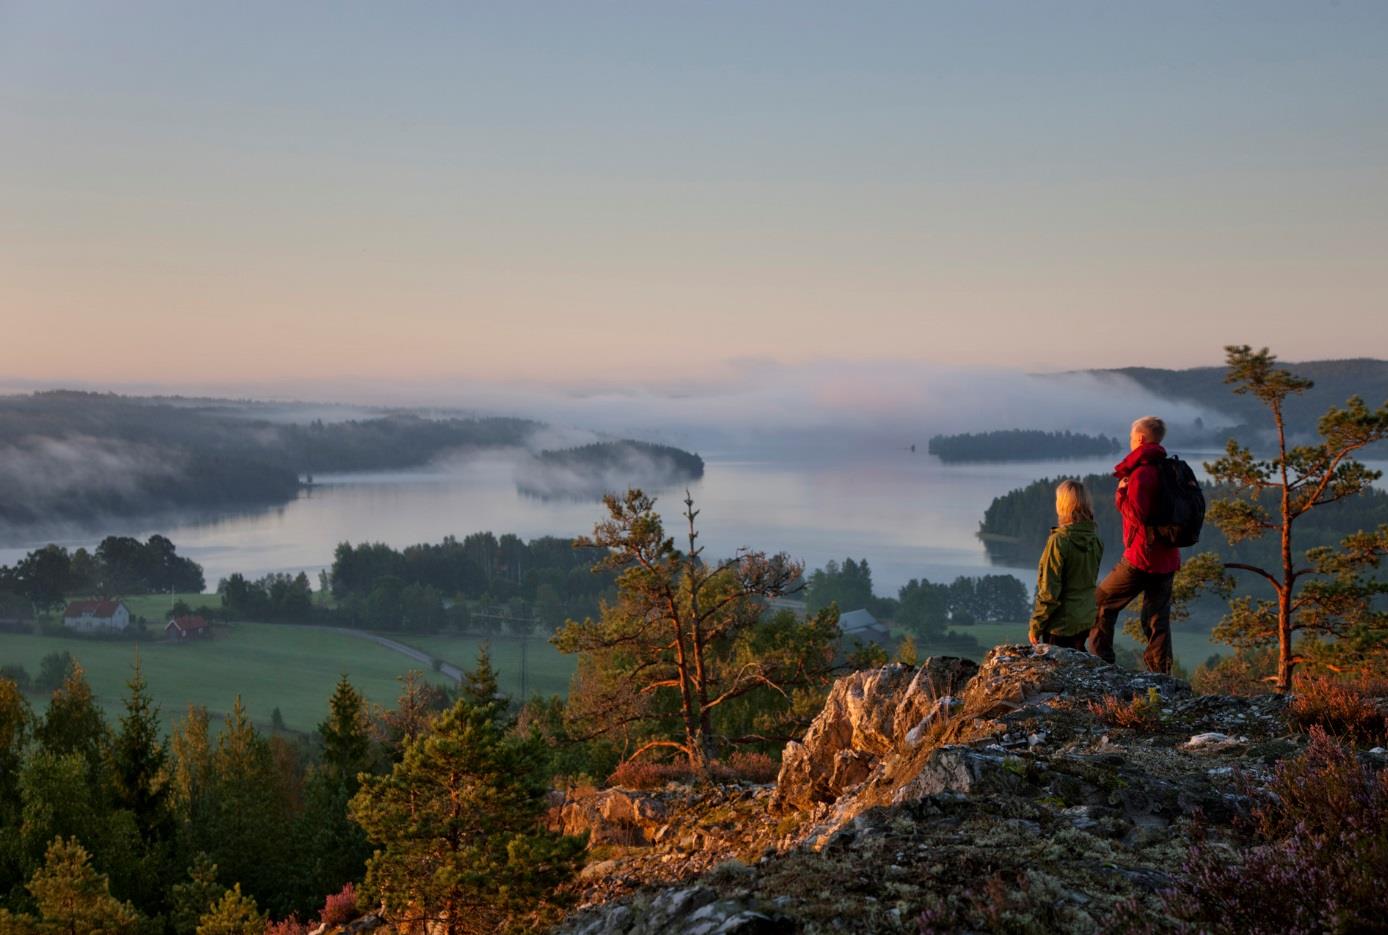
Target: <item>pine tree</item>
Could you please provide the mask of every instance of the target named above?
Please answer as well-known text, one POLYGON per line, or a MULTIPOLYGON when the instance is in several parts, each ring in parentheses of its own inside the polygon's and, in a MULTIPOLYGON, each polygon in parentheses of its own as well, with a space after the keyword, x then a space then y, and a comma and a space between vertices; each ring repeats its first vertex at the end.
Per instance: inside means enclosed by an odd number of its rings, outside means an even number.
POLYGON ((515 913, 531 910, 575 871, 585 840, 556 834, 543 829, 546 787, 538 779, 538 747, 506 737, 487 710, 461 701, 435 721, 431 730, 406 745, 403 758, 389 775, 367 779, 351 804, 352 815, 379 849, 369 862, 364 889, 383 904, 389 919, 401 927, 431 924, 447 935, 496 931, 515 913))
MULTIPOLYGON (((593 536, 576 540, 576 547, 606 550, 595 568, 619 571, 617 602, 603 605, 600 621, 571 622, 551 640, 561 651, 580 654, 579 672, 569 698, 591 724, 590 737, 641 728, 640 744, 628 759, 652 750, 671 749, 686 758, 692 772, 703 775, 725 740, 753 739, 740 734, 724 736, 715 719, 741 706, 732 719, 742 725, 761 695, 786 700, 798 691, 824 685, 832 662, 837 614, 830 608, 795 627, 764 619, 764 601, 793 589, 804 568, 785 556, 746 551, 716 564, 705 564, 698 545, 693 498, 686 495, 687 550, 678 550, 666 536, 653 499, 633 488, 623 497, 605 497, 609 519, 596 525, 593 536)), ((845 562, 862 581, 870 578, 867 563, 845 562)))
POLYGON ((37 731, 37 738, 44 749, 55 754, 77 753, 81 755, 88 768, 87 783, 101 784, 109 738, 109 731, 101 710, 96 703, 82 667, 74 664, 62 684, 53 694, 43 719, 37 731))
POLYGON ((1381 660, 1388 650, 1388 617, 1374 605, 1388 589, 1376 573, 1382 558, 1388 555, 1388 526, 1347 536, 1339 548, 1311 549, 1301 562, 1294 548, 1295 522, 1313 510, 1357 496, 1381 475, 1352 458, 1358 450, 1388 438, 1388 403, 1370 411, 1359 397, 1351 397, 1343 408, 1330 408, 1319 422, 1317 444, 1290 447, 1284 409, 1288 398, 1311 389, 1312 382, 1276 366, 1276 357, 1265 348, 1255 353, 1247 346, 1228 346, 1226 380, 1237 394, 1251 395, 1267 407, 1275 428, 1276 453, 1264 461, 1230 438, 1225 456, 1205 466, 1212 478, 1233 493, 1210 504, 1209 517, 1232 545, 1274 533, 1278 539, 1277 560, 1266 567, 1242 562, 1222 562, 1213 554, 1200 555, 1184 570, 1186 580, 1212 582, 1226 593, 1234 586, 1225 569, 1253 574, 1271 587, 1273 598, 1256 600, 1246 596, 1231 602, 1229 613, 1215 630, 1214 637, 1239 647, 1278 645, 1277 690, 1290 691, 1296 665, 1317 655, 1332 665, 1360 666, 1367 657, 1381 660), (1311 634, 1309 654, 1300 655, 1294 641, 1299 631, 1311 634), (1267 500, 1275 503, 1270 515, 1267 500))
POLYGON ((484 642, 479 646, 476 663, 473 669, 464 672, 458 691, 459 697, 475 707, 490 706, 498 720, 504 720, 508 715, 509 700, 502 695, 499 688, 498 675, 492 663, 489 643, 484 642))
POLYGON ((91 868, 87 851, 74 840, 55 838, 47 849, 44 865, 31 878, 28 887, 37 905, 41 921, 37 927, 38 932, 68 935, 126 935, 135 930, 140 920, 133 906, 111 896, 107 877, 91 868))
POLYGON ((170 742, 172 754, 171 803, 178 825, 180 847, 183 853, 197 853, 210 848, 213 768, 208 712, 201 706, 190 705, 184 719, 174 730, 170 742))
POLYGON ((445 699, 442 690, 424 680, 422 673, 417 670, 409 670, 400 678, 402 690, 394 709, 383 714, 381 719, 382 741, 394 761, 400 759, 406 746, 424 732, 435 714, 444 707, 445 699))
POLYGON ((223 898, 228 889, 218 881, 218 866, 204 853, 199 852, 188 870, 188 881, 172 885, 170 892, 170 923, 176 935, 195 935, 200 920, 223 898))
POLYGON ((225 892, 222 897, 199 921, 195 935, 264 935, 268 919, 266 915, 260 912, 254 899, 242 894, 239 882, 232 889, 225 892))

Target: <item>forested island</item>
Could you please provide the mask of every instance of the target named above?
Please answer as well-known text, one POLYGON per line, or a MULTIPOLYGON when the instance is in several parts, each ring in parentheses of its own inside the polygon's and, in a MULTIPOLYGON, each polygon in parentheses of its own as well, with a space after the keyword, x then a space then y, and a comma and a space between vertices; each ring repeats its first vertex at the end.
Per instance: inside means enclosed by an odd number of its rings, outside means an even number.
POLYGON ((628 440, 615 440, 562 449, 541 451, 518 471, 517 486, 522 493, 544 499, 557 498, 598 499, 605 493, 632 487, 659 491, 674 484, 691 482, 704 476, 704 462, 700 456, 671 446, 628 440))
POLYGON ((946 463, 1048 460, 1090 457, 1118 453, 1121 447, 1118 439, 1102 434, 1096 436, 1068 431, 1050 431, 1012 429, 975 433, 933 436, 928 442, 928 452, 946 463))

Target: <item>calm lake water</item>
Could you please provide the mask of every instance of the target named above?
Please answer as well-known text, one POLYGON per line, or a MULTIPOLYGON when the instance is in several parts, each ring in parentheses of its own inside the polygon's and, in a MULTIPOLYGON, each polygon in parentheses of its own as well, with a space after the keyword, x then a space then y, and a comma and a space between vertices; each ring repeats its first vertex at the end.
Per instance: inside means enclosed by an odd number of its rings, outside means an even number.
MULTIPOLYGON (((892 595, 913 576, 946 582, 959 575, 1007 571, 1032 584, 1035 568, 992 566, 975 534, 984 510, 995 496, 1039 478, 1110 471, 1115 458, 1023 463, 946 465, 928 454, 890 450, 845 456, 785 455, 770 459, 706 456, 706 476, 690 488, 699 510, 700 539, 709 557, 728 555, 740 547, 787 552, 813 569, 832 559, 868 558, 878 594, 892 595)), ((542 535, 571 536, 588 532, 603 513, 600 503, 577 500, 540 500, 516 491, 514 457, 496 452, 462 461, 408 472, 320 476, 315 487, 281 508, 209 521, 115 524, 96 533, 49 535, 34 531, 0 540, 0 563, 11 564, 27 550, 49 541, 91 548, 104 534, 166 535, 204 567, 209 588, 234 571, 250 576, 305 570, 313 577, 330 563, 338 542, 380 541, 397 547, 480 531, 513 532, 527 539, 542 535)), ((683 488, 659 492, 659 506, 670 532, 680 529, 683 488)), ((1209 453, 1181 452, 1194 466, 1209 453)))
MULTIPOLYGON (((889 451, 845 457, 782 456, 772 460, 706 456, 706 475, 690 487, 699 511, 700 540, 710 557, 730 554, 739 547, 787 552, 813 569, 832 559, 868 558, 878 593, 891 594, 913 576, 948 581, 959 575, 1010 570, 1029 583, 1035 569, 991 567, 975 531, 991 498, 1039 477, 1108 471, 1114 459, 947 466, 925 453, 889 451)), ((32 530, 0 540, 0 563, 11 564, 27 550, 49 541, 91 548, 104 534, 163 534, 204 567, 209 588, 234 571, 255 577, 269 572, 309 572, 311 577, 329 565, 338 542, 380 541, 398 547, 486 530, 530 538, 543 535, 571 536, 588 532, 603 513, 600 503, 577 500, 540 500, 516 491, 514 458, 500 452, 409 472, 318 476, 315 486, 284 507, 209 521, 125 522, 97 531, 54 535, 32 530)), ((670 532, 681 527, 683 488, 660 491, 658 504, 670 532)))

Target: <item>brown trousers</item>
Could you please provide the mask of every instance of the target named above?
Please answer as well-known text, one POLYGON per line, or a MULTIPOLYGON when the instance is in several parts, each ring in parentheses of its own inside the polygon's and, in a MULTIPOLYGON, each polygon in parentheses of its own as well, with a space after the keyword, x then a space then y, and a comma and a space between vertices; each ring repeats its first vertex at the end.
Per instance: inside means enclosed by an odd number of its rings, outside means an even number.
POLYGON ((1141 624, 1148 641, 1143 657, 1149 672, 1170 673, 1172 665, 1172 652, 1170 630, 1170 610, 1174 573, 1159 574, 1140 570, 1121 560, 1096 588, 1097 615, 1095 624, 1089 635, 1088 650, 1110 663, 1114 662, 1113 642, 1117 618, 1138 594, 1142 594, 1141 624))

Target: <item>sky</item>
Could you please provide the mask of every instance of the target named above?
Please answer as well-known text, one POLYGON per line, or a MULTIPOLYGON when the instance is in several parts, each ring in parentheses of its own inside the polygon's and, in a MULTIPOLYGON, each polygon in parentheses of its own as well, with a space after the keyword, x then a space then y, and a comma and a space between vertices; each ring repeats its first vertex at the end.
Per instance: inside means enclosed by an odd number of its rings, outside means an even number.
POLYGON ((1388 354, 1388 4, 1377 2, 814 3, 797 2, 171 3, 0 0, 0 381, 13 385, 165 386, 299 392, 318 385, 361 397, 373 386, 532 384, 707 386, 757 368, 852 374, 947 367, 1049 371, 1083 367, 1216 365, 1226 343, 1270 345, 1287 360, 1388 354))

